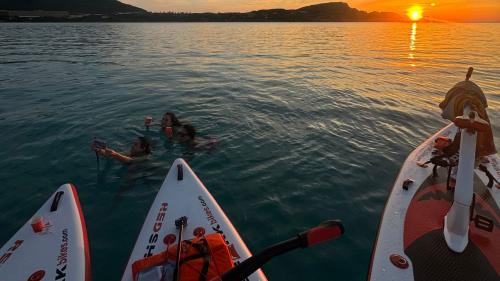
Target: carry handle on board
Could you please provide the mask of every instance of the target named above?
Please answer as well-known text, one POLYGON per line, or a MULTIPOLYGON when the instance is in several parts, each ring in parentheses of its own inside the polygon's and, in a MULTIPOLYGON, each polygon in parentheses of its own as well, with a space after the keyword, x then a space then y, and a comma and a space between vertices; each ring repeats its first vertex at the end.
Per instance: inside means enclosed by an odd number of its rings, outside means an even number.
POLYGON ((63 191, 58 191, 55 195, 51 205, 50 212, 54 212, 57 211, 61 198, 64 193, 63 191))
POLYGON ((307 231, 299 234, 294 238, 284 241, 269 247, 244 261, 221 276, 221 281, 239 281, 243 280, 260 268, 271 259, 277 256, 295 249, 311 247, 320 243, 335 239, 341 236, 344 232, 344 228, 342 222, 339 220, 330 220, 322 223, 318 226, 307 231))

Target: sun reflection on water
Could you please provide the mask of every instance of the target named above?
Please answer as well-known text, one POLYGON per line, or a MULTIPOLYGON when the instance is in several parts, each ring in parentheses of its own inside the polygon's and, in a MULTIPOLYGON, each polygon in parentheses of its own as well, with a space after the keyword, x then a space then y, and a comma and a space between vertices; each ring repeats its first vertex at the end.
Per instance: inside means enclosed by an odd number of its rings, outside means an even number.
POLYGON ((414 67, 416 66, 415 61, 415 55, 414 53, 416 49, 416 42, 417 28, 417 24, 415 21, 412 25, 410 39, 410 44, 409 49, 410 47, 410 52, 408 55, 408 57, 411 61, 411 66, 414 67))

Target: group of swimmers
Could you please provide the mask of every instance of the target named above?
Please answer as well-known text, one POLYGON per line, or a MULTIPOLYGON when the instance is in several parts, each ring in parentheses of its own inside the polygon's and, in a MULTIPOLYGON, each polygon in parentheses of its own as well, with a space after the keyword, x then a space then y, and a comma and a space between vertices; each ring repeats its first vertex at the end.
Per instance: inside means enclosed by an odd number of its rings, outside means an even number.
MULTIPOLYGON (((196 130, 191 124, 182 124, 173 112, 166 112, 163 116, 160 124, 156 124, 160 127, 161 132, 170 140, 175 140, 192 148, 196 147, 204 142, 198 138, 196 136, 196 130)), ((125 163, 139 162, 148 159, 152 151, 151 141, 147 138, 142 136, 134 140, 129 152, 118 152, 105 146, 99 146, 94 143, 92 145, 92 149, 98 154, 108 158, 113 158, 125 163)), ((152 122, 152 117, 147 117, 145 123, 146 127, 156 126, 152 122)))

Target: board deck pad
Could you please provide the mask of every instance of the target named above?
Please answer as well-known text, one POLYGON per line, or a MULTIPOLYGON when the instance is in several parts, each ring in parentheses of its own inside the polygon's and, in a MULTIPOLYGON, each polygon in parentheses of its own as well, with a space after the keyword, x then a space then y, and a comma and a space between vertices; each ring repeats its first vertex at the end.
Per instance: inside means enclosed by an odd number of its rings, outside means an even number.
POLYGON ((443 221, 439 219, 444 217, 453 204, 453 191, 447 190, 446 181, 447 168, 438 169, 438 177, 430 176, 421 186, 413 198, 407 211, 404 230, 404 238, 405 252, 413 262, 415 281, 434 280, 450 281, 457 280, 495 280, 499 278, 494 268, 500 268, 500 258, 496 253, 500 253, 500 238, 495 241, 495 237, 499 238, 497 214, 498 208, 486 188, 477 175, 475 178, 474 191, 476 195, 474 211, 469 234, 470 239, 467 247, 463 253, 457 254, 448 249, 443 234, 443 221), (475 220, 476 216, 493 219, 496 226, 491 233, 483 227, 480 220, 477 224, 475 220))
MULTIPOLYGON (((469 243, 463 253, 455 253, 448 248, 443 234, 444 218, 452 206, 454 195, 453 187, 447 185, 448 168, 439 167, 434 177, 432 164, 425 168, 420 167, 415 163, 428 161, 432 156, 434 141, 438 136, 453 138, 458 129, 451 123, 430 138, 412 152, 404 163, 392 189, 385 207, 373 251, 368 280, 441 281, 465 280, 472 281, 493 281, 500 280, 500 213, 499 208, 500 190, 497 186, 487 187, 489 180, 483 171, 476 169, 474 175, 474 202, 469 231, 469 243), (408 268, 398 268, 389 259, 394 253, 405 258, 409 264, 408 268), (402 189, 403 182, 408 179, 414 180, 407 190, 402 189)), ((495 178, 500 179, 500 157, 491 154, 482 163, 495 178)))
MULTIPOLYGON (((218 204, 189 166, 183 159, 176 159, 172 165, 148 213, 130 257, 121 281, 133 281, 132 266, 134 262, 165 251, 167 247, 163 240, 169 235, 178 239, 179 234, 174 222, 183 216, 187 217, 187 225, 184 229, 182 240, 192 240, 195 236, 195 230, 203 229, 205 234, 216 233, 222 234, 229 249, 234 263, 238 264, 252 255, 234 227, 218 204)), ((248 277, 248 280, 267 280, 263 272, 259 270, 248 277)))
POLYGON ((39 210, 32 217, 42 216, 45 228, 36 234, 31 225, 32 219, 28 220, 0 250, 0 280, 11 281, 37 281, 44 280, 91 281, 91 275, 89 249, 85 222, 76 190, 72 184, 65 184, 59 188, 39 210))

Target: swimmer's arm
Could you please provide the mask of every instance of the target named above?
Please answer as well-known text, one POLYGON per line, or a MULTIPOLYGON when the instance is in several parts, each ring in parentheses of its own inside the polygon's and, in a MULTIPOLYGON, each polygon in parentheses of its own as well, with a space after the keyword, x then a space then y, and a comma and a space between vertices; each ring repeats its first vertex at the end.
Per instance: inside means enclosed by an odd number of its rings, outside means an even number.
POLYGON ((133 160, 134 159, 126 155, 119 153, 115 151, 112 152, 111 157, 116 159, 123 163, 131 163, 133 160))
POLYGON ((143 156, 131 158, 130 162, 127 163, 135 163, 145 161, 149 159, 150 158, 146 155, 147 156, 143 156))
POLYGON ((101 149, 97 151, 99 152, 98 153, 106 157, 110 157, 118 160, 123 163, 131 163, 133 160, 133 158, 115 151, 116 150, 108 149, 101 149))

